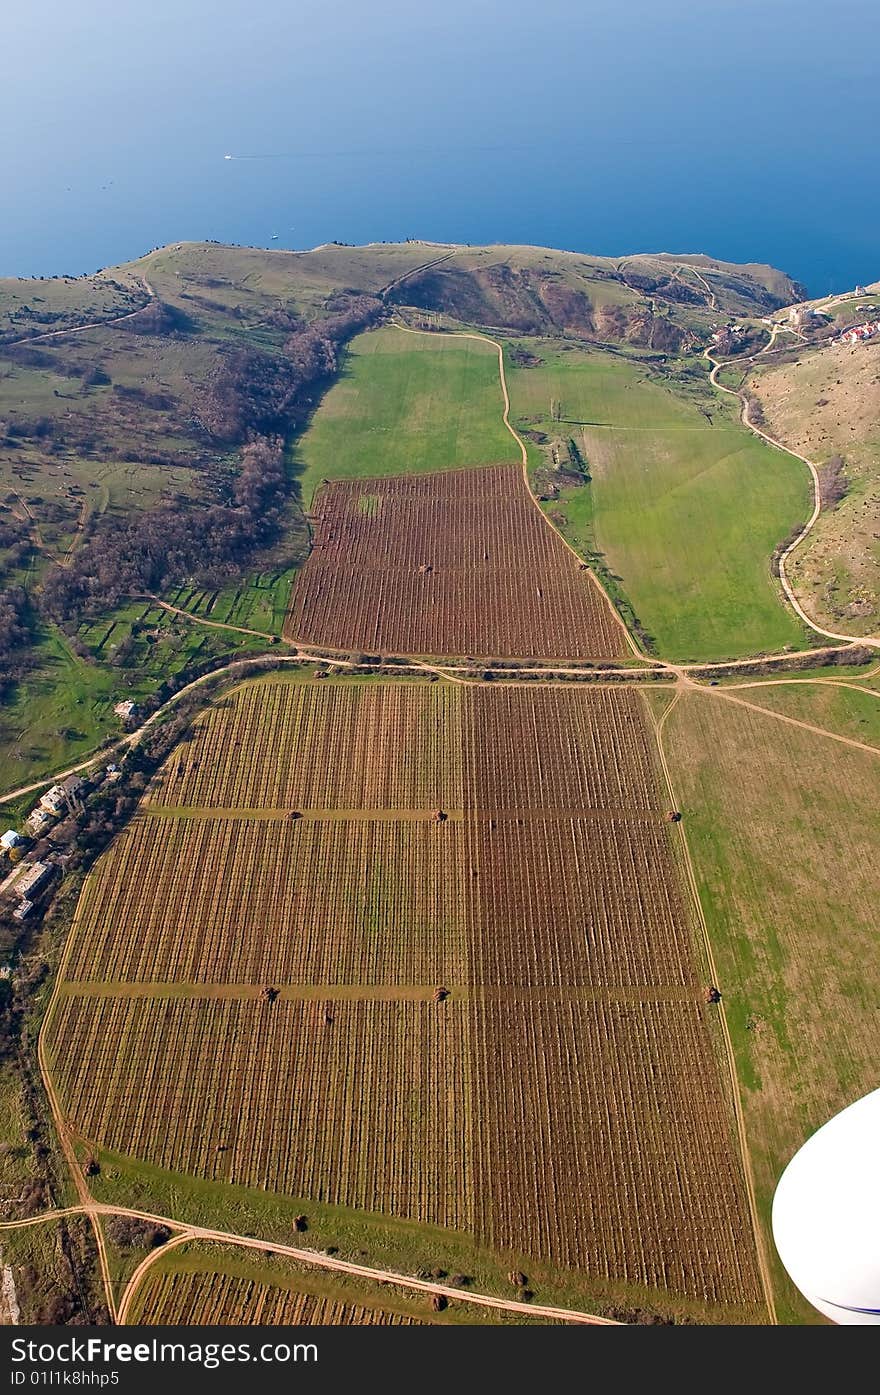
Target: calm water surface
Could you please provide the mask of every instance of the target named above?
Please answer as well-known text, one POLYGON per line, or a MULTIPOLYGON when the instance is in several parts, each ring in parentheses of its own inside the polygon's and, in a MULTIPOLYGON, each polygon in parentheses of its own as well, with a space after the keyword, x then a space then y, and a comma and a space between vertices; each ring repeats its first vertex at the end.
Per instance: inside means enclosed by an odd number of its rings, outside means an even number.
POLYGON ((0 274, 78 273, 131 258, 154 245, 187 237, 295 248, 335 238, 352 242, 419 236, 436 240, 528 242, 609 254, 646 250, 704 251, 735 261, 768 260, 801 279, 815 295, 880 277, 880 190, 875 149, 880 123, 880 3, 869 0, 544 0, 446 0, 442 5, 381 0, 154 0, 143 6, 112 0, 11 0, 4 21, 0 130, 0 274))

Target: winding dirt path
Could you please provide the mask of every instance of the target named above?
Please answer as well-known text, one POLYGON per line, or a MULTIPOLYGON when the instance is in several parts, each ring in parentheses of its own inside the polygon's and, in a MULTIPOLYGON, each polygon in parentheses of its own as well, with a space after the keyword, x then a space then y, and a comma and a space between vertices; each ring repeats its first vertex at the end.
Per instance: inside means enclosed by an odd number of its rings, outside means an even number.
POLYGON ((680 266, 690 272, 698 280, 708 296, 707 305, 714 313, 719 311, 718 301, 715 293, 707 279, 693 263, 681 263, 680 266))
POLYGON ((310 1266, 362 1278, 384 1285, 391 1285, 430 1294, 438 1294, 456 1302, 536 1317, 544 1317, 574 1324, 602 1326, 620 1326, 616 1320, 577 1310, 498 1297, 418 1278, 410 1275, 361 1265, 318 1251, 218 1230, 139 1210, 97 1202, 90 1198, 89 1203, 47 1212, 23 1221, 0 1223, 0 1232, 43 1224, 66 1216, 87 1215, 93 1218, 123 1216, 168 1228, 174 1234, 166 1244, 153 1250, 133 1273, 114 1312, 114 1320, 121 1325, 128 1320, 132 1301, 144 1275, 169 1248, 193 1241, 206 1241, 234 1247, 277 1254, 310 1266))
MULTIPOLYGON (((77 1206, 57 1209, 24 1221, 3 1223, 0 1229, 19 1229, 72 1215, 86 1215, 93 1227, 108 1310, 113 1321, 126 1322, 142 1280, 156 1260, 170 1247, 200 1240, 280 1254, 306 1264, 370 1280, 439 1295, 447 1299, 520 1314, 591 1325, 617 1325, 612 1320, 573 1310, 502 1299, 363 1265, 313 1251, 229 1233, 131 1209, 97 1202, 92 1196, 78 1160, 72 1131, 62 1108, 45 1056, 44 1041, 67 960, 67 946, 56 977, 56 985, 38 1041, 38 1059, 58 1137, 79 1199, 77 1206), (166 1226, 174 1233, 167 1245, 150 1254, 135 1270, 116 1306, 101 1218, 121 1214, 166 1226)), ((708 689, 689 676, 688 669, 710 670, 732 668, 744 663, 674 665, 643 655, 594 574, 587 570, 623 630, 629 649, 644 662, 664 670, 676 685, 672 700, 654 725, 659 759, 673 809, 678 803, 663 740, 664 724, 685 690, 694 689, 878 756, 879 749, 752 703, 726 689, 708 689)), ((765 1300, 772 1322, 778 1321, 764 1236, 758 1215, 753 1176, 733 1045, 722 998, 719 1014, 747 1196, 765 1300)), ((880 640, 833 633, 815 624, 801 608, 785 574, 785 560, 810 532, 822 506, 816 465, 796 452, 787 451, 809 467, 814 483, 814 511, 808 523, 780 557, 780 579, 787 598, 804 623, 827 639, 880 648, 880 640)), ((155 722, 186 694, 225 673, 224 668, 190 682, 135 731, 102 752, 65 771, 0 797, 0 804, 45 787, 49 780, 91 767, 114 751, 135 744, 155 722)), ((580 565, 583 559, 544 512, 530 486, 526 445, 510 422, 511 403, 505 373, 503 344, 483 334, 462 332, 455 336, 488 344, 496 350, 504 407, 502 421, 519 448, 523 476, 529 496, 545 523, 554 530, 580 565)), ((707 966, 715 984, 718 978, 711 939, 699 895, 694 867, 683 825, 678 824, 683 862, 698 918, 707 966)), ((724 364, 705 351, 713 367, 709 377, 714 387, 741 399, 743 424, 771 445, 788 449, 749 420, 746 396, 718 383, 717 376, 724 364)), ((173 613, 209 627, 270 639, 262 632, 198 617, 151 595, 150 600, 173 613)), ((351 661, 298 651, 295 655, 275 657, 274 663, 318 663, 351 669, 351 661)), ((435 664, 410 659, 414 667, 460 683, 480 681, 435 664)), ((84 325, 36 337, 47 338, 100 326, 84 325)), ((844 685, 846 680, 782 679, 789 682, 820 682, 844 685)), ((388 289, 425 267, 418 267, 399 278, 388 289)), ((396 322, 402 332, 425 333, 396 322)), ((579 676, 585 670, 553 670, 579 676)), ((242 660, 233 660, 227 668, 242 667, 242 660)), ((425 266, 447 260, 452 252, 425 266)), ((770 657, 783 661, 791 654, 770 657)), ((139 311, 118 318, 127 319, 139 311)))
MULTIPOLYGON (((810 517, 794 539, 788 544, 779 557, 779 579, 786 598, 800 620, 816 633, 834 640, 861 644, 880 649, 880 636, 863 637, 831 631, 821 626, 806 613, 788 579, 786 565, 790 556, 809 535, 820 515, 822 506, 820 481, 816 464, 809 458, 788 446, 751 421, 749 413, 749 401, 744 391, 727 387, 718 381, 718 374, 725 367, 740 367, 739 363, 726 363, 715 356, 710 349, 705 349, 704 356, 712 366, 709 376, 710 383, 718 390, 736 398, 740 403, 740 421, 753 433, 767 444, 780 450, 802 462, 809 470, 813 486, 813 508, 810 517)), ((774 325, 768 345, 756 354, 742 360, 742 365, 752 364, 770 350, 777 334, 783 327, 774 325)))
POLYGON ((264 639, 267 643, 274 639, 279 643, 288 644, 294 643, 283 636, 277 636, 269 632, 256 630, 223 622, 214 621, 187 611, 171 604, 151 593, 146 593, 132 598, 140 600, 148 600, 160 608, 168 612, 182 617, 210 628, 220 629, 264 639))
MULTIPOLYGON (((523 479, 528 496, 541 518, 544 525, 554 532, 581 568, 585 568, 591 582, 596 588, 624 636, 627 648, 642 661, 651 664, 660 662, 642 653, 591 567, 585 565, 584 560, 554 522, 548 516, 542 508, 532 489, 528 473, 528 455, 525 443, 510 421, 511 404, 505 369, 503 344, 487 335, 471 331, 446 331, 446 337, 473 340, 490 346, 497 352, 499 377, 503 401, 502 422, 514 441, 519 451, 523 479)), ((432 331, 417 330, 393 319, 390 324, 403 332, 419 335, 433 335, 432 331)))
MULTIPOLYGON (((379 1270, 314 1251, 227 1233, 197 1226, 187 1227, 178 1244, 190 1240, 210 1241, 263 1252, 268 1251, 299 1262, 383 1284, 388 1284, 443 1297, 450 1300, 517 1314, 559 1320, 567 1323, 601 1326, 618 1326, 617 1321, 581 1311, 496 1297, 389 1271, 379 1270)), ((122 1297, 119 1307, 119 1323, 126 1320, 140 1279, 150 1266, 146 1262, 132 1277, 122 1297)))
MULTIPOLYGON (((0 794, 0 807, 77 774, 88 770, 137 744, 145 732, 170 710, 183 696, 235 669, 247 668, 259 675, 263 656, 231 659, 228 664, 194 680, 181 689, 134 731, 102 747, 80 761, 49 773, 37 780, 0 794)), ((615 687, 628 680, 622 677, 608 678, 609 672, 632 675, 632 681, 640 681, 648 674, 662 670, 672 684, 681 680, 722 697, 728 689, 707 689, 689 676, 695 670, 704 675, 740 667, 750 660, 736 660, 710 664, 676 664, 650 659, 651 668, 608 671, 600 668, 568 667, 561 665, 520 666, 507 678, 499 676, 494 681, 502 686, 516 683, 519 675, 532 675, 536 686, 553 685, 587 677, 600 684, 605 680, 615 687)), ((461 685, 476 684, 482 681, 479 674, 461 671, 454 663, 433 662, 400 655, 406 658, 409 667, 461 685)), ((297 649, 292 655, 272 654, 273 665, 310 664, 346 669, 356 668, 349 659, 297 649)), ((169 606, 171 610, 195 623, 271 638, 261 632, 243 630, 169 606)), ((817 650, 758 657, 757 662, 776 662, 795 661, 814 653, 820 655, 826 651, 817 650)), ((797 681, 856 687, 850 680, 829 678, 780 679, 768 678, 767 683, 797 681)), ((880 666, 864 675, 873 678, 880 670, 880 666)), ((293 641, 276 636, 280 643, 293 645, 293 641)), ((874 695, 871 689, 860 689, 874 695)), ((768 715, 777 715, 767 708, 768 715)))
MULTIPOLYGON (((76 1152, 70 1128, 59 1099, 45 1056, 45 1028, 57 1001, 59 989, 68 957, 72 938, 68 936, 57 973, 48 1010, 37 1039, 37 1058, 57 1136, 79 1200, 79 1210, 88 1218, 94 1234, 105 1301, 111 1322, 116 1322, 116 1307, 103 1227, 76 1152)), ((69 1207, 65 1213, 71 1214, 69 1207)))
POLYGON ((453 246, 452 249, 434 258, 404 272, 395 278, 378 292, 379 296, 384 299, 395 289, 409 279, 423 272, 448 261, 462 250, 460 246, 453 246))
POLYGON ((120 315, 97 321, 87 322, 57 330, 24 337, 16 340, 7 341, 3 347, 12 347, 22 345, 26 345, 93 329, 99 329, 126 321, 141 313, 150 299, 155 298, 155 291, 145 277, 137 277, 147 296, 147 302, 133 310, 120 315))

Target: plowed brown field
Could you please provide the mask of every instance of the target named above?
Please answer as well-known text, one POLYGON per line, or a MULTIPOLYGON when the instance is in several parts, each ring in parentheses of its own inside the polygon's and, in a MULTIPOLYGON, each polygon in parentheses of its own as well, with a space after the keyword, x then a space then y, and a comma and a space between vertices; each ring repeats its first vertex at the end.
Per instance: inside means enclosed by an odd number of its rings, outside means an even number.
POLYGON ((704 967, 655 768, 642 698, 631 690, 396 683, 297 682, 274 679, 244 686, 197 723, 193 738, 169 759, 142 814, 98 863, 81 898, 65 978, 47 1024, 47 1055, 74 1127, 88 1143, 217 1183, 232 1182, 469 1233, 495 1250, 525 1257, 624 1300, 760 1321, 761 1291, 732 1113, 718 1061, 716 1009, 703 1003, 704 967), (269 982, 281 991, 270 1005, 259 992, 269 982), (430 817, 448 800, 447 820, 430 817))
POLYGON ((150 801, 168 806, 299 809, 454 808, 462 808, 461 761, 457 742, 448 740, 449 727, 457 712, 459 691, 442 684, 385 683, 336 684, 333 680, 314 684, 278 681, 244 687, 201 719, 191 740, 182 745, 166 763, 150 792, 150 801))
POLYGON ((439 827, 426 820, 337 820, 171 819, 147 817, 135 821, 120 835, 113 857, 102 859, 87 883, 76 917, 68 969, 69 978, 193 983, 436 983, 465 981, 463 826, 451 820, 439 827))
POLYGON ((518 466, 499 466, 422 476, 333 482, 322 487, 315 506, 316 531, 312 552, 294 587, 285 633, 292 639, 336 649, 399 654, 557 658, 614 658, 627 652, 624 635, 603 593, 534 506, 518 466))
POLYGON ((109 998, 61 997, 57 1020, 66 1101, 81 1133, 117 1152, 130 1153, 173 1171, 449 1226, 471 1230, 475 1188, 470 1150, 460 1145, 469 1135, 470 1061, 463 1005, 405 1001, 283 1000, 268 1005, 259 999, 109 998))

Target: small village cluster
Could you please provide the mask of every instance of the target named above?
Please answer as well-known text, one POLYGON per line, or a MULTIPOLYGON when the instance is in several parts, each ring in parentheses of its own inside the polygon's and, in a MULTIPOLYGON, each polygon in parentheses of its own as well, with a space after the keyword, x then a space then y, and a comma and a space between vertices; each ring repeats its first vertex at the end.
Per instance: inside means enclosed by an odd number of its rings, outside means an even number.
POLYGON ((838 338, 835 342, 840 345, 854 346, 880 336, 880 318, 868 320, 859 325, 847 328, 838 338))
POLYGON ((82 806, 83 797, 99 783, 116 781, 120 775, 119 765, 112 763, 102 770, 94 773, 87 780, 73 774, 47 790, 25 820, 23 833, 11 828, 0 835, 0 851, 14 864, 18 864, 3 885, 18 900, 12 914, 15 920, 24 921, 33 913, 36 900, 49 884, 58 869, 52 858, 53 842, 45 837, 52 827, 60 828, 64 820, 74 818, 82 806))

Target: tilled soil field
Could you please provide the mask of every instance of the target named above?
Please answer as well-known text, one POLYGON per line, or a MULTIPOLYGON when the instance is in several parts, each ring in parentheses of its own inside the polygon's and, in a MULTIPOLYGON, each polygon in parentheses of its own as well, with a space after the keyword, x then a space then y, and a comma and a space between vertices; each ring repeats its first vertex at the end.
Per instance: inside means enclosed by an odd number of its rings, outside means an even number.
POLYGON ((137 1298, 136 1322, 146 1325, 173 1326, 234 1326, 423 1325, 420 1319, 367 1304, 346 1301, 220 1272, 186 1270, 149 1274, 137 1298))
POLYGON ((536 509, 517 465, 443 472, 428 476, 333 482, 322 487, 315 504, 313 550, 295 585, 284 633, 295 640, 336 649, 395 654, 575 659, 617 657, 627 652, 624 635, 602 591, 536 509))
POLYGON ((389 682, 359 684, 269 680, 243 686, 196 723, 192 739, 171 756, 138 818, 97 864, 84 889, 60 991, 46 1023, 48 1058, 74 1128, 88 1146, 129 1155, 165 1169, 462 1231, 501 1254, 524 1256, 620 1303, 726 1320, 760 1321, 764 1315, 753 1236, 714 1008, 704 1002, 706 974, 640 695, 632 690, 389 682))

